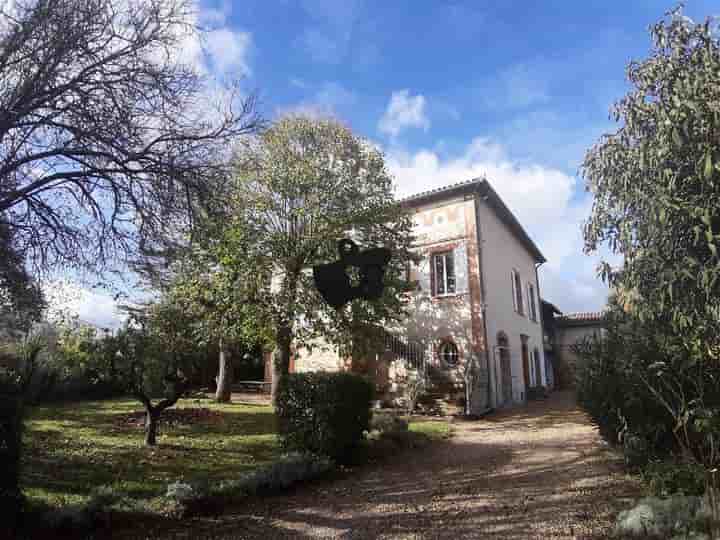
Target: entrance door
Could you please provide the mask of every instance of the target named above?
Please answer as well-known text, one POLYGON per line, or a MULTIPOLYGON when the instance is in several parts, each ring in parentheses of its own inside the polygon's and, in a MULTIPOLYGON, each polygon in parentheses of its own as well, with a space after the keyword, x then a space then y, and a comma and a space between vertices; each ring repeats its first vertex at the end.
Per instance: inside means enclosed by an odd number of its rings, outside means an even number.
POLYGON ((523 375, 525 387, 525 396, 527 396, 527 391, 530 386, 530 378, 529 359, 529 355, 527 343, 527 336, 521 336, 522 343, 521 347, 522 359, 523 371, 523 375))
POLYGON ((541 369, 540 356, 537 347, 533 352, 534 357, 535 371, 535 386, 542 386, 541 369))
POLYGON ((500 365, 502 389, 503 404, 508 404, 512 402, 512 377, 510 353, 507 337, 501 333, 498 339, 498 346, 500 354, 500 365))

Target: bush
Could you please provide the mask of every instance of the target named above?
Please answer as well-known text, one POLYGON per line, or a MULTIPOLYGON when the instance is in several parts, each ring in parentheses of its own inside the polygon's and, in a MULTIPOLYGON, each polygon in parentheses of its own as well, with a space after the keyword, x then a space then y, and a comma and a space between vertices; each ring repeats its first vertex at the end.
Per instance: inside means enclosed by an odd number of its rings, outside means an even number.
POLYGON ((276 400, 276 409, 282 446, 284 450, 328 456, 340 463, 347 463, 354 458, 353 452, 360 447, 364 439, 364 432, 368 431, 371 415, 370 405, 374 393, 372 384, 363 377, 347 373, 303 373, 286 375, 280 384, 276 400))
POLYGON ((17 525, 23 505, 23 498, 19 485, 22 445, 23 415, 23 404, 18 381, 9 373, 3 371, 0 375, 0 462, 4 471, 0 476, 0 506, 3 510, 3 526, 13 530, 17 525))
POLYGON ((206 483, 190 483, 179 481, 169 485, 166 494, 168 505, 165 509, 166 513, 179 517, 187 517, 197 515, 219 514, 227 501, 247 496, 273 493, 285 490, 297 483, 317 478, 333 469, 334 465, 329 459, 299 454, 287 454, 269 466, 242 474, 236 479, 222 481, 216 487, 211 487, 206 483))
POLYGON ((644 469, 642 473, 645 482, 653 493, 658 496, 682 495, 689 496, 699 496, 703 494, 705 489, 705 474, 702 468, 695 464, 683 463, 672 460, 670 461, 657 461, 649 463, 644 469))

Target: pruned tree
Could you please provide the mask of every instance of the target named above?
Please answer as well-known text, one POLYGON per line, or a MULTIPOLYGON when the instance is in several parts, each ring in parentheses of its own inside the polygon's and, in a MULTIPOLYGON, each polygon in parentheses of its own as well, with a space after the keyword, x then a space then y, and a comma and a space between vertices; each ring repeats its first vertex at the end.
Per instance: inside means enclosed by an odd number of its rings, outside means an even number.
POLYGON ((192 63, 178 60, 184 42, 202 37, 190 0, 15 0, 0 7, 0 226, 10 231, 16 250, 38 271, 62 264, 98 271, 164 246, 157 239, 186 240, 196 210, 228 173, 228 152, 238 137, 253 131, 259 124, 254 98, 241 97, 237 84, 212 81, 192 63), (208 92, 213 88, 222 88, 223 92, 208 92))
POLYGON ((234 213, 228 224, 225 240, 227 247, 223 264, 230 268, 245 269, 250 251, 254 267, 268 278, 258 305, 267 311, 272 326, 276 349, 273 388, 288 371, 292 344, 303 345, 320 336, 335 344, 356 346, 363 330, 383 325, 402 315, 404 303, 402 293, 408 289, 405 273, 407 263, 411 258, 411 221, 406 211, 394 201, 392 180, 386 169, 382 154, 368 142, 356 136, 347 128, 332 120, 317 120, 301 117, 286 117, 243 146, 236 156, 236 183, 233 195, 234 213), (393 255, 385 277, 385 290, 382 298, 374 301, 356 300, 337 311, 329 307, 318 294, 312 276, 312 265, 331 262, 338 258, 338 241, 351 237, 361 248, 382 246, 390 249, 393 255))
POLYGON ((185 318, 180 308, 171 302, 163 301, 138 308, 128 308, 129 317, 126 325, 113 336, 107 336, 98 345, 92 368, 99 379, 115 384, 139 401, 146 410, 145 443, 149 446, 156 446, 159 420, 163 411, 175 405, 190 387, 190 375, 197 365, 193 341, 187 337, 185 318))

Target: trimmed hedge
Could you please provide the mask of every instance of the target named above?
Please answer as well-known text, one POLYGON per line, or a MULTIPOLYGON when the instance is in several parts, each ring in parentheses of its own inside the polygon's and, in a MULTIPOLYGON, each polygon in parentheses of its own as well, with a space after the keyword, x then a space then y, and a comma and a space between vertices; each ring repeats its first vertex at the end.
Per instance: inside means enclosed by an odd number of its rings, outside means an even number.
POLYGON ((350 462, 356 457, 355 452, 364 442, 364 432, 368 431, 371 417, 370 403, 374 397, 374 388, 371 382, 360 376, 348 373, 319 373, 286 374, 279 386, 276 401, 276 410, 282 446, 286 451, 317 454, 329 457, 341 464, 350 462))

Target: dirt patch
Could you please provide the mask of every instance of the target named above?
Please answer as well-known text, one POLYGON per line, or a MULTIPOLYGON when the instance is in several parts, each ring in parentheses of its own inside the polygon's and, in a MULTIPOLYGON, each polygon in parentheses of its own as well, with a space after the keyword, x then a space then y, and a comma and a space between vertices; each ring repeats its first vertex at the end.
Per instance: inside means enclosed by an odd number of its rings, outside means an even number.
MULTIPOLYGON (((183 409, 166 409, 160 414, 159 425, 170 427, 183 425, 204 424, 216 424, 222 422, 222 413, 206 408, 187 408, 183 409)), ((121 427, 134 428, 144 428, 146 415, 145 411, 134 411, 127 414, 118 415, 115 420, 115 424, 121 427)))

